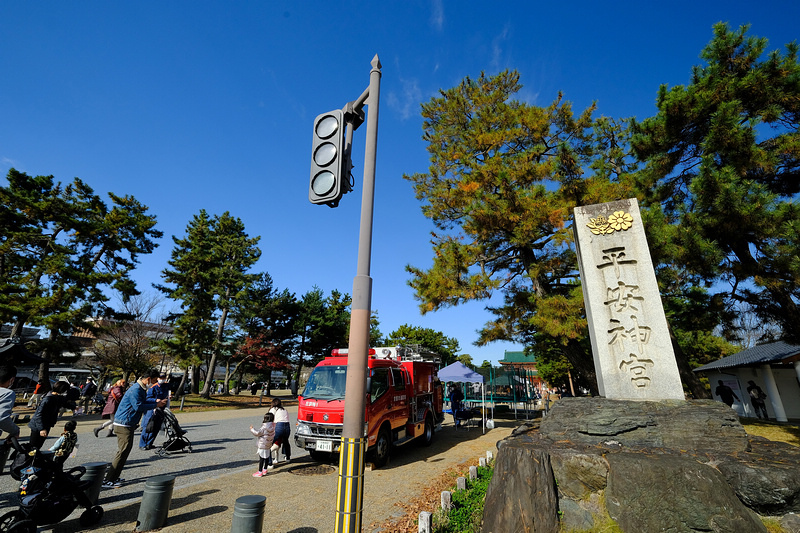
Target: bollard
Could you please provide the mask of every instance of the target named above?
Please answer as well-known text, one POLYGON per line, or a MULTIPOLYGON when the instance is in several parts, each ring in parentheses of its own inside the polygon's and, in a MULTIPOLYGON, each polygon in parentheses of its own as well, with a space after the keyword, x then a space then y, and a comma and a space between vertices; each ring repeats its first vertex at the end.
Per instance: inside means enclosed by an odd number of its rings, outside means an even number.
POLYGON ((466 490, 466 479, 463 477, 458 477, 457 480, 457 491, 466 490))
POLYGON ((418 529, 418 533, 432 533, 432 514, 429 512, 423 511, 419 513, 418 529))
POLYGON ((480 459, 479 457, 479 466, 481 467, 485 467, 487 466, 487 462, 486 458, 481 457, 480 459))
POLYGON ((448 491, 441 491, 441 507, 443 511, 448 512, 452 507, 452 502, 451 493, 448 491))
POLYGON ((138 516, 135 531, 148 531, 161 528, 166 521, 169 510, 175 480, 175 476, 167 475, 150 477, 146 482, 138 516))
POLYGON ((93 462, 82 465, 86 470, 83 476, 81 477, 81 481, 87 481, 89 482, 84 492, 94 506, 96 505, 102 488, 102 485, 106 471, 110 463, 104 462, 93 462))
POLYGON ((477 479, 477 467, 473 465, 469 467, 469 480, 473 480, 477 479))
POLYGON ((262 495, 250 495, 237 498, 235 504, 231 529, 231 533, 261 533, 263 525, 266 497, 262 495))
POLYGON ((491 462, 493 458, 493 453, 492 451, 488 451, 487 450, 486 455, 487 462, 491 462))
POLYGON ((184 407, 185 395, 182 395, 181 398, 180 409, 178 410, 183 411, 184 409, 184 407))

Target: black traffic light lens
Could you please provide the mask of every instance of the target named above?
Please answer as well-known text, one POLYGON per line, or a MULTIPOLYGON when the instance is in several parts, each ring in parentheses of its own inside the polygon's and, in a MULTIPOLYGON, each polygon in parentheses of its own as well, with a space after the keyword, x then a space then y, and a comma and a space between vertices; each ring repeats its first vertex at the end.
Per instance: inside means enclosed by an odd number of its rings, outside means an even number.
POLYGON ((320 138, 325 139, 329 138, 338 130, 339 126, 339 121, 333 115, 328 115, 318 122, 316 128, 316 133, 320 138))
POLYGON ((337 148, 333 143, 327 142, 319 146, 314 153, 313 157, 316 164, 320 166, 326 166, 335 160, 337 153, 337 148))
POLYGON ((317 174, 312 180, 311 187, 314 193, 320 196, 324 196, 330 193, 333 189, 336 183, 335 177, 333 173, 327 170, 317 174))

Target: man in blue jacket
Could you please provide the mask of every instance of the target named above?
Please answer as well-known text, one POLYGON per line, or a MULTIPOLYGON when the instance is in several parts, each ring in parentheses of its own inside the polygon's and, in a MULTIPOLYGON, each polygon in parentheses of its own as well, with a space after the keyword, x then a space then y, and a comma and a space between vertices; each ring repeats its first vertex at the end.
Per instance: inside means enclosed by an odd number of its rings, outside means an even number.
POLYGON ((123 397, 114 416, 114 422, 113 426, 118 440, 118 450, 105 477, 103 487, 116 488, 121 486, 124 481, 119 476, 126 462, 133 445, 134 433, 143 413, 149 410, 166 405, 167 400, 147 399, 147 390, 156 383, 160 372, 156 369, 151 369, 136 381, 128 390, 123 397))
MULTIPOLYGON (((139 445, 139 449, 144 450, 149 450, 154 448, 154 442, 161 428, 163 420, 163 409, 159 410, 152 409, 146 412, 143 417, 141 422, 142 430, 139 445), (150 420, 155 417, 152 431, 147 431, 150 420)), ((160 400, 169 398, 169 386, 166 382, 166 373, 161 373, 158 378, 158 382, 147 391, 147 400, 160 400)))

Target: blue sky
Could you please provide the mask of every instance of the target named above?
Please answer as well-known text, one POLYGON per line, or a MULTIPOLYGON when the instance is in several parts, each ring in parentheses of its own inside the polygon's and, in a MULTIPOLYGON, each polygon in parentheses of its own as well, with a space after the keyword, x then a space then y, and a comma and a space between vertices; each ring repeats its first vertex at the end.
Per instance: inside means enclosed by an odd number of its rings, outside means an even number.
POLYGON ((270 273, 278 289, 287 288, 299 296, 316 286, 351 293, 356 266, 366 125, 355 132, 353 159, 356 187, 335 210, 307 202, 313 118, 356 99, 369 84, 370 61, 378 53, 382 66, 372 259, 373 306, 378 312, 384 334, 405 323, 433 328, 459 340, 463 353, 471 354, 476 363, 497 360, 518 346, 501 342, 476 348, 477 331, 490 317, 482 301, 421 316, 404 270, 406 263, 425 268, 432 264, 429 235, 434 226, 421 215, 420 206, 403 174, 426 172, 429 163, 421 128, 420 104, 467 77, 517 68, 524 86, 519 98, 531 104, 547 106, 561 90, 578 111, 597 101, 597 115, 651 117, 659 84, 686 84, 716 21, 752 25, 751 34, 769 38, 771 50, 799 38, 800 3, 793 1, 756 2, 724 1, 649 3, 637 2, 374 2, 190 1, 140 2, 0 2, 0 176, 13 167, 32 175, 52 175, 64 182, 78 176, 100 193, 132 194, 153 211, 165 236, 156 252, 143 258, 134 276, 143 291, 159 280, 172 248, 171 235, 182 236, 189 219, 202 208, 215 215, 228 211, 243 220, 250 235, 260 235, 263 254, 257 268, 270 273))

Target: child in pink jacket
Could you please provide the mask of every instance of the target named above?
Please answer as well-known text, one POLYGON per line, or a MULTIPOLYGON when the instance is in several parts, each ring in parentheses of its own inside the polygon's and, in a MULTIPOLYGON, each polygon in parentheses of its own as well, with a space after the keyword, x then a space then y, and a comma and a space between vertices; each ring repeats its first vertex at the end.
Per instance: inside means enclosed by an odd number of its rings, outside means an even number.
POLYGON ((259 458, 259 470, 251 476, 255 477, 262 477, 267 475, 269 471, 273 469, 271 452, 270 449, 273 443, 275 431, 274 416, 272 413, 267 413, 264 417, 262 425, 259 430, 255 430, 251 424, 250 429, 251 433, 257 437, 257 451, 259 458))

